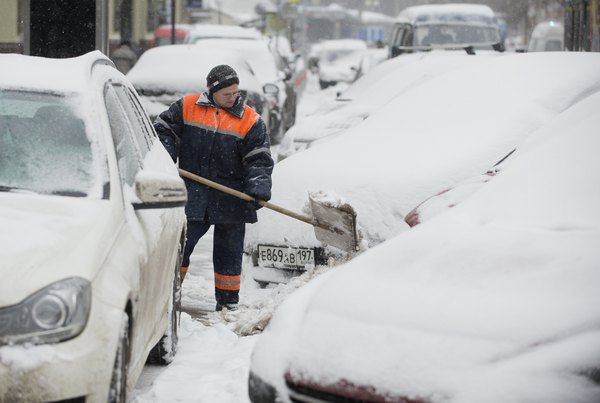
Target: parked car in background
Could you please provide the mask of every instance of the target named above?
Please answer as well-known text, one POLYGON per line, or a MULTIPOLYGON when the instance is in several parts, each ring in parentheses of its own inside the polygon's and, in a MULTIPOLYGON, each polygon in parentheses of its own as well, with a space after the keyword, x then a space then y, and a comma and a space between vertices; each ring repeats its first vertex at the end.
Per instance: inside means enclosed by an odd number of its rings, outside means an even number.
POLYGON ((353 82, 356 78, 356 74, 360 66, 363 52, 368 48, 364 41, 356 39, 338 39, 336 40, 326 40, 318 44, 314 62, 318 74, 320 87, 323 89, 341 82, 353 82))
POLYGON ((500 403, 508 402, 595 403, 600 399, 600 311, 594 307, 600 306, 600 255, 597 250, 600 237, 600 190, 591 184, 600 182, 600 163, 597 157, 600 97, 597 90, 551 120, 532 135, 539 140, 533 148, 518 149, 509 165, 456 207, 407 232, 389 240, 348 263, 319 276, 282 302, 255 346, 250 362, 249 395, 252 402, 322 401, 444 403, 473 402, 500 403))
POLYGON ((173 26, 169 24, 165 24, 157 27, 154 32, 152 41, 150 47, 162 46, 166 45, 183 43, 184 40, 190 29, 191 25, 189 24, 175 24, 175 41, 173 44, 173 26))
POLYGON ((194 45, 183 45, 164 46, 150 49, 143 54, 127 76, 138 92, 149 115, 153 119, 184 95, 192 93, 196 93, 206 90, 206 77, 211 69, 219 64, 228 64, 236 70, 240 79, 240 90, 247 103, 265 118, 265 122, 269 126, 270 110, 271 106, 266 97, 263 89, 263 85, 247 62, 235 52, 224 49, 211 49, 210 57, 207 57, 203 49, 194 45))
POLYGON ((190 29, 184 41, 185 43, 192 44, 205 39, 220 39, 224 38, 235 39, 263 39, 263 36, 261 32, 253 28, 247 28, 233 25, 211 24, 193 24, 190 29))
POLYGON ((306 86, 308 69, 305 60, 300 52, 293 51, 289 40, 284 36, 278 35, 280 36, 273 36, 269 38, 269 47, 274 54, 280 59, 283 66, 283 70, 288 70, 292 75, 291 80, 293 84, 293 88, 297 98, 300 98, 306 86))
POLYGON ((562 23, 554 21, 547 21, 537 24, 531 34, 527 50, 528 52, 549 51, 560 51, 564 50, 564 27, 562 23))
MULTIPOLYGON (((355 209, 364 251, 410 228, 404 221, 405 215, 424 199, 467 178, 481 174, 524 141, 532 132, 587 96, 600 90, 600 54, 594 53, 541 52, 543 53, 505 54, 499 57, 472 57, 470 63, 414 85, 379 108, 366 119, 328 141, 281 161, 273 173, 273 202, 294 211, 305 211, 309 192, 321 192, 339 198, 355 209)), ((354 256, 318 241, 311 226, 296 222, 267 209, 260 209, 258 222, 247 229, 245 249, 254 259, 253 278, 261 283, 282 282, 320 264, 332 264, 354 256), (314 259, 296 260, 296 264, 286 263, 286 256, 274 260, 272 251, 276 248, 290 254, 312 249, 314 259)))
POLYGON ((76 58, 52 59, 11 54, 0 56, 0 203, 0 240, 3 246, 0 263, 0 402, 42 402, 72 401, 125 403, 147 361, 165 364, 172 360, 177 348, 180 307, 180 264, 185 236, 185 216, 186 188, 170 157, 158 139, 133 87, 104 55, 96 51, 76 58))
POLYGON ((196 42, 196 47, 205 54, 211 54, 215 51, 224 50, 237 54, 246 61, 261 84, 264 90, 265 96, 269 102, 269 115, 266 119, 269 123, 268 127, 272 143, 276 144, 280 142, 285 131, 295 123, 297 100, 297 95, 293 79, 293 73, 278 53, 271 50, 267 40, 221 39, 206 39, 196 42))
POLYGON ((486 5, 472 4, 428 4, 408 7, 399 14, 395 23, 389 47, 389 57, 395 57, 403 53, 431 50, 432 48, 455 49, 465 48, 470 54, 476 50, 486 49, 503 51, 504 47, 498 21, 492 9, 486 5))

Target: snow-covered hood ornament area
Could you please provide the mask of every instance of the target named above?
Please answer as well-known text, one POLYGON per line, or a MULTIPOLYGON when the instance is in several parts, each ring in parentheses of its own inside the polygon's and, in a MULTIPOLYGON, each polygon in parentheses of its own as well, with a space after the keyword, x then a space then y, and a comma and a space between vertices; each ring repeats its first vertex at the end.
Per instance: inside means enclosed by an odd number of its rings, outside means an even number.
POLYGON ((5 287, 0 298, 0 305, 4 306, 19 302, 20 298, 30 294, 44 285, 53 282, 52 278, 58 276, 55 280, 64 278, 67 270, 71 275, 91 279, 98 268, 87 262, 102 262, 101 258, 114 240, 107 230, 110 219, 107 201, 86 198, 72 198, 24 194, 5 193, 0 195, 4 200, 0 207, 0 217, 3 224, 3 229, 0 235, 0 243, 11 246, 3 252, 3 264, 0 268, 0 276, 5 284, 20 283, 19 288, 5 287), (88 243, 97 240, 96 236, 89 237, 81 234, 104 234, 105 248, 87 247, 88 243), (97 256, 81 256, 82 249, 97 256))

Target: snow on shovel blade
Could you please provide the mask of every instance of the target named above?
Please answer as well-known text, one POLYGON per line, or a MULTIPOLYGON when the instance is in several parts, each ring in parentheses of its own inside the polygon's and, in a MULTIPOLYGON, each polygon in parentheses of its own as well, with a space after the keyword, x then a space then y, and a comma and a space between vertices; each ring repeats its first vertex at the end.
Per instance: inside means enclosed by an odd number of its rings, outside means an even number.
POLYGON ((309 198, 310 206, 314 219, 314 227, 317 240, 345 251, 350 252, 358 250, 358 233, 356 227, 356 213, 350 204, 336 202, 322 197, 323 193, 309 193, 309 198))

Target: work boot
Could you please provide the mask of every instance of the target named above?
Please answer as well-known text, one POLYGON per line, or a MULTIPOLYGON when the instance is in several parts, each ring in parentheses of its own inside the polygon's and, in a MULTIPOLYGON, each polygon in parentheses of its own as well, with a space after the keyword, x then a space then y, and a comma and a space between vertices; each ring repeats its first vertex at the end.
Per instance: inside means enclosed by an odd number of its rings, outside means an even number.
POLYGON ((222 303, 217 302, 216 306, 215 311, 223 311, 221 310, 236 311, 238 308, 238 304, 236 303, 226 303, 220 304, 222 303))
POLYGON ((186 276, 188 269, 187 265, 186 267, 181 266, 183 267, 180 268, 180 279, 182 284, 184 280, 184 279, 186 276))

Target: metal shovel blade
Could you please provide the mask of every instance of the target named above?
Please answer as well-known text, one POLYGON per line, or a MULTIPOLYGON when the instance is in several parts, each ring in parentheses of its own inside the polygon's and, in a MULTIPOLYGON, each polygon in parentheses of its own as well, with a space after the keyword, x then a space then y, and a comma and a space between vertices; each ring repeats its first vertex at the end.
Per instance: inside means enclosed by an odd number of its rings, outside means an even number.
POLYGON ((309 200, 314 220, 315 235, 318 240, 324 243, 348 252, 357 251, 359 241, 356 226, 356 213, 352 207, 346 203, 339 204, 330 202, 326 200, 318 199, 313 195, 309 193, 309 200))

